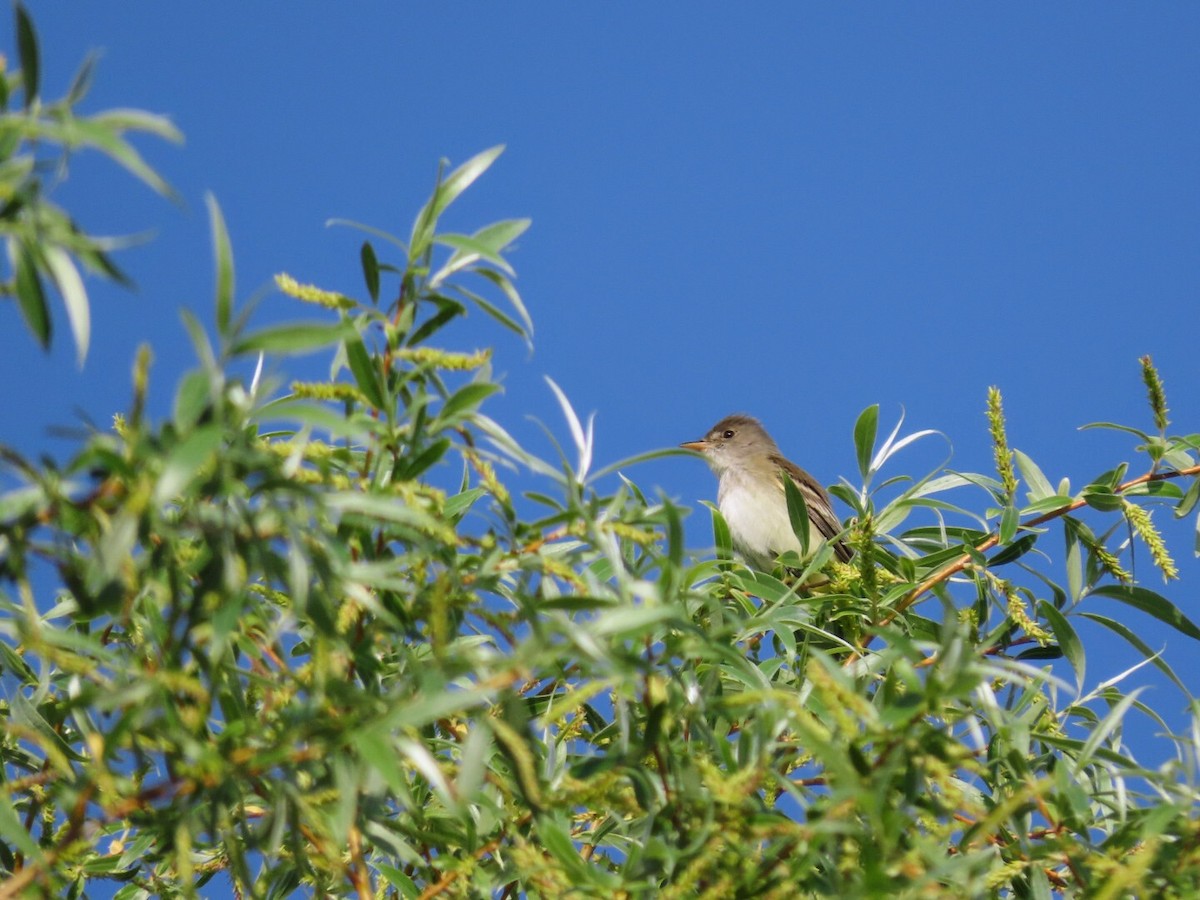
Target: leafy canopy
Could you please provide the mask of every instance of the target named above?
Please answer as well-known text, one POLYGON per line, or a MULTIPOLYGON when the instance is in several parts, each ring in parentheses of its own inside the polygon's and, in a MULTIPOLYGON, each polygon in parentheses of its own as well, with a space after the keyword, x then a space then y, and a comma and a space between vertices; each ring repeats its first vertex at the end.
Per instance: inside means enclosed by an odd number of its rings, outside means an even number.
MULTIPOLYGON (((107 882, 120 898, 191 896, 230 884, 237 895, 582 896, 1194 896, 1199 889, 1195 730, 1177 737, 1132 677, 1092 684, 1080 622, 1108 628, 1174 682, 1197 722, 1190 689, 1138 632, 1152 617, 1197 640, 1197 626, 1129 564, 1136 542, 1168 579, 1175 568, 1150 511, 1195 512, 1200 436, 1168 434, 1165 391, 1148 357, 1143 363, 1154 427, 1131 432, 1145 461, 1134 477, 1123 462, 1075 490, 1008 445, 999 391, 987 399, 997 473, 883 477, 898 451, 923 434, 879 436, 877 407, 865 410, 853 431, 860 478, 832 489, 849 507, 853 562, 838 564, 825 544, 767 574, 738 563, 718 511, 712 510, 715 557, 685 547, 682 508, 626 478, 636 460, 592 472, 592 432, 553 383, 566 423, 567 451, 548 461, 523 448, 483 409, 497 387, 488 350, 443 348, 447 326, 473 308, 528 339, 533 331, 507 256, 530 222, 508 219, 462 235, 442 230, 441 215, 499 156, 494 147, 441 176, 405 239, 368 229, 359 257, 362 292, 325 290, 281 274, 277 286, 303 313, 295 321, 254 330, 235 293, 232 247, 215 200, 209 202, 217 271, 211 323, 184 314, 198 363, 176 386, 170 416, 158 421, 145 411, 150 351, 136 359, 132 400, 111 431, 90 434, 63 467, 0 450, 0 760, 0 897, 49 892, 79 896, 107 882), (283 370, 294 355, 326 352, 328 379, 285 384, 237 373, 283 370), (1174 760, 1151 770, 1129 754, 1127 729, 1161 728, 1174 760), (1099 599, 1116 600, 1134 614, 1112 619, 1099 599), (803 589, 817 570, 829 575, 822 593, 803 589)), ((40 105, 33 24, 17 6, 22 69, 4 75, 3 97, 25 99, 0 119, 7 285, 38 342, 51 340, 43 282, 62 292, 81 357, 87 345, 87 302, 68 273, 73 258, 117 278, 102 243, 81 234, 44 196, 32 145, 96 146, 166 192, 120 137, 131 126, 173 137, 163 120, 137 112, 77 119, 78 88, 53 107, 40 105)))

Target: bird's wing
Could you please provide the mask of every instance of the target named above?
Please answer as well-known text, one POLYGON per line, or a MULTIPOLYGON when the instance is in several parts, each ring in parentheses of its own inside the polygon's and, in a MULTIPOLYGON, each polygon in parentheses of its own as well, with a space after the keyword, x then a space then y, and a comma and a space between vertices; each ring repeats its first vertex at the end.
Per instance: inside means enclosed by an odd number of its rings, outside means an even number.
MULTIPOLYGON (((842 525, 833 509, 831 501, 827 493, 818 481, 803 469, 781 456, 771 456, 772 462, 778 465, 781 470, 788 475, 799 489, 805 501, 810 520, 825 540, 833 540, 842 530, 842 525)), ((834 544, 835 553, 842 562, 849 561, 853 554, 849 546, 842 540, 837 540, 834 544)))

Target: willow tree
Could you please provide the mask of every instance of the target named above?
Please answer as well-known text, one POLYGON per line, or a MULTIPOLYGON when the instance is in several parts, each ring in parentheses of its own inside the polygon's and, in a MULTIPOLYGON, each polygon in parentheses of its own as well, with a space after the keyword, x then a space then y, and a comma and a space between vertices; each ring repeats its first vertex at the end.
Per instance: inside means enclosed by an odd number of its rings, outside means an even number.
MULTIPOLYGON (((1195 700, 1144 632, 1157 619, 1194 641, 1200 631, 1154 583, 1177 572, 1151 514, 1195 512, 1200 437, 1170 434, 1163 386, 1147 357, 1148 425, 1124 426, 1138 455, 1073 488, 1009 446, 999 391, 986 393, 987 422, 995 448, 996 472, 904 474, 893 454, 919 435, 879 434, 874 406, 861 414, 853 436, 860 476, 833 489, 848 507, 849 564, 822 545, 765 573, 736 560, 720 515, 712 510, 714 553, 685 547, 682 506, 639 487, 637 459, 594 470, 591 434, 560 391, 565 452, 548 461, 525 449, 485 410, 496 390, 488 350, 444 346, 444 327, 474 308, 528 339, 533 332, 507 256, 528 220, 499 221, 468 235, 444 232, 441 215, 499 156, 495 147, 442 174, 402 238, 370 230, 344 287, 307 286, 302 270, 278 276, 279 303, 295 303, 296 321, 256 329, 235 291, 232 249, 215 201, 209 201, 217 272, 211 310, 184 316, 197 364, 175 385, 170 415, 148 414, 149 350, 136 356, 130 401, 108 428, 82 438, 62 465, 3 450, 0 489, 0 759, 0 896, 108 890, 119 897, 212 895, 579 896, 1195 896, 1200 889, 1195 700), (1096 684, 1088 676, 1085 620, 1125 641, 1175 684, 1194 724, 1173 738, 1171 712, 1151 706, 1135 674, 1096 684), (1156 727, 1171 763, 1150 769, 1131 755, 1125 732, 1156 727), (324 381, 271 381, 251 372, 287 372, 296 353, 327 353, 324 381), (1130 565, 1135 545, 1155 567, 1130 565), (1111 600, 1131 614, 1110 618, 1111 600)), ((33 24, 17 7, 21 69, 3 73, 4 294, 19 304, 36 339, 51 341, 49 297, 61 294, 79 351, 86 349, 90 309, 76 274, 80 265, 117 277, 104 245, 80 232, 41 190, 38 154, 91 144, 166 191, 121 135, 132 126, 173 137, 165 120, 133 112, 80 118, 72 112, 87 78, 55 105, 40 101, 33 24)))

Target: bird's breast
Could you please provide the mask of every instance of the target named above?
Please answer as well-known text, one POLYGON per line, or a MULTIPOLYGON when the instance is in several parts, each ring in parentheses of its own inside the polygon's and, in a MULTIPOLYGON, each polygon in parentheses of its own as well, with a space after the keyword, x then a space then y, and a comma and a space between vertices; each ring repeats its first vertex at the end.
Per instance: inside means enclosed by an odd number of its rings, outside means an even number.
POLYGON ((763 484, 728 473, 721 479, 718 491, 718 506, 728 526, 735 548, 750 561, 762 567, 770 565, 778 554, 789 551, 802 552, 801 544, 794 533, 788 516, 785 495, 774 483, 763 484))

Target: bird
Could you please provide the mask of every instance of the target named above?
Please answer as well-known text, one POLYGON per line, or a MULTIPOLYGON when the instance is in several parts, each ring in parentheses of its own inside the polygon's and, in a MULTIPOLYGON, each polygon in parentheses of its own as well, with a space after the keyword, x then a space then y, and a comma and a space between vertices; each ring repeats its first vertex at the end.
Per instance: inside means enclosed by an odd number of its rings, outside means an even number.
POLYGON ((747 415, 735 414, 721 419, 699 440, 682 443, 680 447, 700 453, 718 478, 718 507, 728 526, 734 547, 750 566, 770 572, 780 554, 791 550, 803 557, 802 543, 793 530, 788 512, 783 477, 790 478, 805 500, 809 522, 809 548, 814 548, 822 541, 831 541, 837 558, 845 563, 852 558, 853 550, 839 537, 843 527, 833 508, 828 494, 813 476, 784 457, 777 445, 757 419, 747 415))

